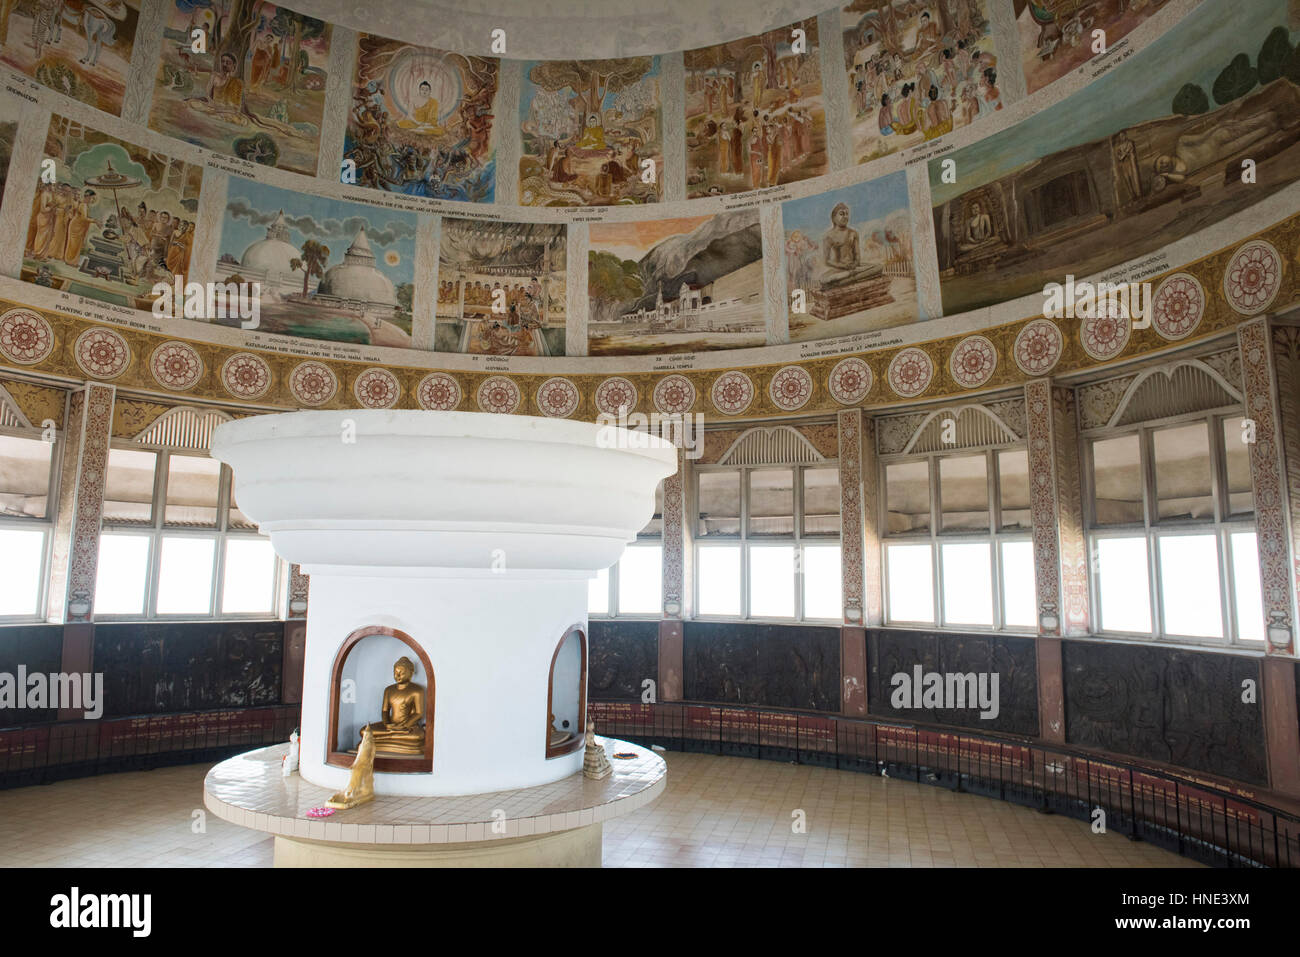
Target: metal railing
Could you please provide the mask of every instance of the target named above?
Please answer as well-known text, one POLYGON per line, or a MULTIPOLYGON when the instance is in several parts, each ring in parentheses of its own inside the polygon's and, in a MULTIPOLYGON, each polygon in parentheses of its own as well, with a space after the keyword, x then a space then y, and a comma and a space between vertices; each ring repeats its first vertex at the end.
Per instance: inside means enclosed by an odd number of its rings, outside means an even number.
POLYGON ((1216 867, 1300 867, 1300 817, 1225 791, 1216 784, 1179 777, 1166 771, 1099 757, 1077 750, 977 734, 958 729, 930 728, 878 720, 713 704, 591 701, 588 709, 601 734, 672 750, 752 757, 878 774, 985 796, 1092 822, 1103 821, 1105 828, 1216 867))
POLYGON ((265 707, 119 717, 92 721, 76 720, 0 730, 0 789, 37 784, 116 771, 143 770, 178 764, 214 761, 257 747, 284 742, 299 722, 299 705, 278 705, 265 707))

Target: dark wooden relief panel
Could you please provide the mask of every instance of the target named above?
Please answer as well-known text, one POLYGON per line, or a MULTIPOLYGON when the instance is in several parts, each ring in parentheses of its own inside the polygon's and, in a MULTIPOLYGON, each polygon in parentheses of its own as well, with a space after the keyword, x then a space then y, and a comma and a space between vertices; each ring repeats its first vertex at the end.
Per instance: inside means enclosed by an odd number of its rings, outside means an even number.
POLYGON ((943 724, 983 731, 1039 736, 1035 639, 1000 635, 941 634, 897 629, 869 629, 867 634, 869 714, 909 722, 943 724), (894 676, 901 673, 913 679, 918 664, 925 673, 998 674, 997 717, 981 718, 980 708, 893 708, 892 700, 895 689, 894 676))
POLYGON ((1067 741, 1072 744, 1126 754, 1258 784, 1268 783, 1259 660, 1227 654, 1097 642, 1065 641, 1063 648, 1065 707, 1067 741), (1243 680, 1255 681, 1257 704, 1242 702, 1243 680))
POLYGON ((685 622, 683 641, 684 695, 687 700, 742 704, 763 707, 839 712, 840 648, 839 628, 829 627, 713 622, 685 622))
POLYGON ((647 678, 657 681, 658 663, 658 621, 614 621, 590 620, 589 628, 588 700, 641 700, 642 682, 647 678))
MULTIPOLYGON (((17 683, 19 665, 25 667, 27 675, 58 673, 61 667, 63 626, 59 625, 32 624, 0 627, 0 672, 12 676, 17 683)), ((52 721, 57 719, 57 708, 38 709, 22 707, 0 709, 0 727, 11 727, 52 721)), ((25 696, 27 690, 15 685, 16 693, 25 696)))
POLYGON ((97 624, 94 645, 94 669, 104 672, 105 716, 160 713, 275 704, 280 702, 284 622, 225 622, 97 624))

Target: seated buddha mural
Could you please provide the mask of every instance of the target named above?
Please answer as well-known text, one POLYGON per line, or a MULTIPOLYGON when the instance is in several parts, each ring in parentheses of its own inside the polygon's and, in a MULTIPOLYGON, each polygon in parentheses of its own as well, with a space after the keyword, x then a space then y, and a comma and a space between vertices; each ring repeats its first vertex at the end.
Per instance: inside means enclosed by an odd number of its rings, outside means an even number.
POLYGON ((381 720, 364 726, 359 733, 359 739, 368 728, 372 735, 377 754, 405 755, 423 756, 425 750, 426 732, 426 692, 424 687, 412 680, 416 670, 412 661, 404 655, 393 664, 394 683, 385 688, 382 699, 381 720))

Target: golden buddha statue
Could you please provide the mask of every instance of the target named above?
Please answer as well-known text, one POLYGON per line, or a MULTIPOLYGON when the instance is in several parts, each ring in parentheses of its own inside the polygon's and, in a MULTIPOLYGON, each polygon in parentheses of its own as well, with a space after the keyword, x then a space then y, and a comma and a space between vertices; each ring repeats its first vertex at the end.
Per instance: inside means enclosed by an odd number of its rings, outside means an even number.
POLYGON ((561 730, 556 727, 556 719, 553 711, 549 716, 549 721, 548 748, 554 748, 559 747, 573 740, 574 734, 571 732, 561 730))
POLYGON ((395 661, 393 668, 395 683, 385 688, 381 712, 382 720, 362 727, 362 735, 369 731, 373 737, 375 749, 381 754, 424 755, 426 729, 422 724, 425 717, 426 699, 425 688, 411 680, 416 668, 411 660, 404 656, 395 661))

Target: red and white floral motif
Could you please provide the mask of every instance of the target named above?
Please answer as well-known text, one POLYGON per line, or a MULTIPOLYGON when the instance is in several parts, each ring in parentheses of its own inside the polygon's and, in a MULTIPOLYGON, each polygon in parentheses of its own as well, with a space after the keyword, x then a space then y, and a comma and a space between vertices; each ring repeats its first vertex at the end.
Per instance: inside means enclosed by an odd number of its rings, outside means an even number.
POLYGON ((840 361, 832 370, 828 378, 828 387, 833 398, 841 404, 850 405, 861 401, 871 390, 873 383, 873 375, 869 366, 864 360, 856 357, 850 357, 840 361))
POLYGON ((1080 329, 1080 341, 1086 353, 1091 357, 1098 360, 1108 360, 1118 355, 1128 343, 1131 335, 1131 323, 1128 317, 1124 315, 1119 303, 1112 300, 1108 303, 1100 303, 1098 310, 1101 315, 1083 319, 1080 329))
POLYGON ((1223 287, 1226 298, 1233 309, 1244 315, 1254 315, 1264 310, 1270 305, 1280 289, 1282 274, 1282 261, 1275 247, 1263 240, 1253 240, 1243 244, 1232 256, 1224 273, 1223 287))
POLYGON ((536 401, 539 408, 546 416, 564 418, 573 414, 578 407, 580 400, 579 390, 570 380, 560 377, 553 377, 543 382, 536 392, 536 401))
POLYGON ((292 370, 289 380, 290 390, 295 399, 305 405, 312 406, 321 405, 328 401, 337 393, 338 381, 332 370, 322 363, 314 361, 305 361, 300 363, 292 370))
POLYGON ((929 386, 934 374, 933 362, 922 349, 911 347, 903 350, 891 360, 887 373, 888 382, 892 390, 901 397, 910 398, 921 394, 929 386))
POLYGON ((92 328, 83 332, 76 341, 74 348, 74 356, 79 367, 90 376, 101 379, 112 379, 121 374, 129 363, 130 357, 130 349, 121 335, 114 331, 102 328, 92 328))
POLYGON ((1192 275, 1180 272, 1168 277, 1157 286, 1149 305, 1153 328, 1164 339, 1174 341, 1185 338, 1198 326, 1204 314, 1206 299, 1204 291, 1199 281, 1192 275))
POLYGON ((1036 319, 1025 326, 1017 336, 1013 348, 1013 353, 1017 366, 1026 374, 1032 376, 1041 376, 1050 371, 1060 359, 1063 349, 1063 339, 1060 329, 1049 319, 1036 319))
POLYGON ((694 405, 696 400, 696 389, 687 377, 679 374, 674 374, 662 378, 655 386, 652 396, 655 409, 664 414, 679 414, 688 412, 694 405))
POLYGON ((237 353, 226 360, 222 366, 220 376, 222 384, 228 393, 239 398, 254 399, 264 395, 269 389, 272 377, 271 369, 263 359, 251 353, 237 353))
POLYGON ((437 411, 452 411, 458 407, 462 398, 462 392, 458 382, 453 376, 442 372, 436 372, 423 377, 417 388, 417 399, 422 409, 437 411))
POLYGON ((755 389, 752 382, 747 375, 738 371, 730 371, 722 374, 714 381, 711 392, 712 403, 719 412, 728 415, 736 415, 746 410, 754 399, 755 389))
POLYGON ((41 362, 51 354, 54 344, 54 335, 51 325, 37 313, 23 309, 12 309, 0 316, 0 353, 10 360, 21 365, 29 365, 41 362))
POLYGON ((370 368, 361 373, 354 382, 353 392, 358 402, 363 408, 378 409, 390 408, 397 402, 401 392, 400 384, 392 373, 382 368, 370 368))
POLYGON ((974 388, 985 384, 992 376, 996 368, 998 360, 997 350, 989 339, 980 335, 973 335, 962 340, 955 348, 950 358, 950 371, 953 378, 958 384, 966 388, 974 388))
POLYGON ((508 414, 515 411, 520 403, 522 396, 519 388, 513 380, 507 377, 498 375, 487 378, 480 385, 477 391, 477 401, 481 410, 489 413, 508 414))
POLYGON ((610 377, 601 382, 595 392, 594 399, 598 412, 618 416, 621 410, 630 412, 634 409, 638 400, 638 391, 632 382, 622 377, 610 377))
POLYGON ((786 366, 777 371, 773 377, 769 386, 769 396, 776 407, 784 411, 796 411, 808 403, 812 396, 813 382, 808 372, 799 366, 786 366))
POLYGON ((156 381, 165 387, 177 391, 183 391, 193 388, 201 379, 204 369, 202 360, 194 348, 183 342, 169 341, 157 347, 153 352, 150 359, 150 370, 156 381))

